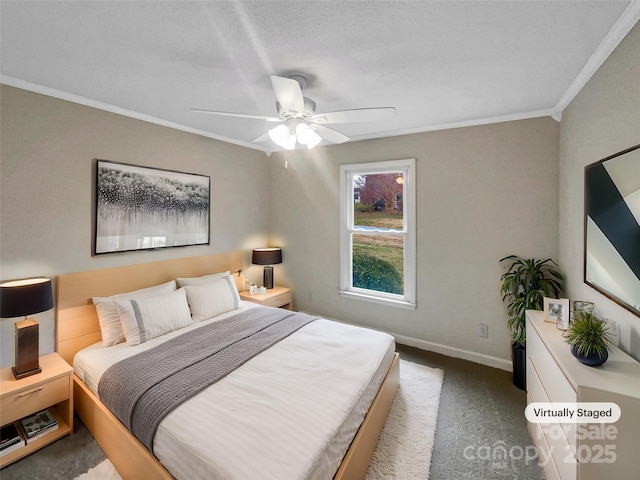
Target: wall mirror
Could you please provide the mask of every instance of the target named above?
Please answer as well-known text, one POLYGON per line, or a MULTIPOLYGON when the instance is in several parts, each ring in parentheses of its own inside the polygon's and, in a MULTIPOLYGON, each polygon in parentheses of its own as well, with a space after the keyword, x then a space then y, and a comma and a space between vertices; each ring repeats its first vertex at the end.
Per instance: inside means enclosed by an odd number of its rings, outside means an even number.
POLYGON ((585 213, 584 282, 640 317, 640 144, 585 167, 585 213))

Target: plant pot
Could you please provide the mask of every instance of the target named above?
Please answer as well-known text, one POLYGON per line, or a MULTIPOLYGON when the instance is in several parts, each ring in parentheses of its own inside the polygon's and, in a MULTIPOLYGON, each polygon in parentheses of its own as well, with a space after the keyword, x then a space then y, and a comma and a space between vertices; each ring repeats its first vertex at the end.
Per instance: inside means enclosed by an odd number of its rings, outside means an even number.
POLYGON ((580 362, 586 365, 591 366, 598 366, 606 362, 608 358, 608 351, 604 350, 604 356, 600 357, 598 354, 594 353, 588 356, 584 356, 578 353, 576 347, 572 345, 571 351, 575 358, 580 362))
POLYGON ((512 343, 512 354, 513 376, 513 384, 518 388, 526 391, 526 347, 522 345, 517 345, 516 343, 512 343))

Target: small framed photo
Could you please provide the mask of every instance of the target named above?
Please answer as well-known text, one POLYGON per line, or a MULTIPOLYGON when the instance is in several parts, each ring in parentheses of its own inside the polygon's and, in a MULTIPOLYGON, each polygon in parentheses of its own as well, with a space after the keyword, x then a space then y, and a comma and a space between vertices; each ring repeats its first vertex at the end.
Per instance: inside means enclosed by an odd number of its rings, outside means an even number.
POLYGON ((547 322, 556 323, 561 318, 568 322, 570 312, 568 299, 556 299, 544 297, 543 312, 543 320, 547 322))
POLYGON ((572 302, 573 304, 573 312, 579 312, 594 313, 595 311, 595 303, 586 301, 577 301, 577 300, 572 302))

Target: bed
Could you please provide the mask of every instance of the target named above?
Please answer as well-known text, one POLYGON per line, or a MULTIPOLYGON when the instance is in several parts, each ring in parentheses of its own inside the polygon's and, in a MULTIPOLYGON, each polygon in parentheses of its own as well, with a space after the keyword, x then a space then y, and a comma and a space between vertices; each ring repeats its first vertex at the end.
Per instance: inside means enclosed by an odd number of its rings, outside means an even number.
MULTIPOLYGON (((76 412, 124 478, 193 478, 194 474, 207 478, 320 478, 353 479, 363 478, 382 429, 398 384, 398 359, 390 342, 372 331, 321 319, 309 320, 285 338, 248 361, 171 412, 160 424, 152 444, 148 444, 162 463, 137 439, 99 399, 98 384, 102 374, 116 361, 104 352, 117 359, 139 350, 149 349, 189 330, 202 328, 195 336, 201 336, 208 323, 237 322, 240 314, 262 318, 264 308, 242 303, 235 310, 132 347, 122 344, 107 348, 101 348, 101 333, 92 297, 113 295, 156 285, 181 277, 196 277, 222 271, 234 272, 242 268, 242 252, 233 252, 63 275, 58 277, 58 313, 57 352, 77 369, 74 375, 74 404, 76 412), (333 345, 342 337, 359 340, 342 357, 333 350, 331 363, 324 365, 308 356, 315 342, 333 345), (372 378, 356 393, 346 393, 344 383, 353 383, 360 363, 373 366, 358 375, 372 378), (379 342, 376 360, 361 357, 364 343, 379 342), (342 413, 327 411, 328 419, 318 414, 325 403, 337 402, 336 410, 347 409, 349 414, 340 420, 342 413), (281 377, 272 379, 269 373, 283 371, 299 385, 280 385, 281 377), (320 448, 307 437, 308 432, 331 439, 320 448), (255 453, 256 461, 242 461, 242 448, 255 453), (192 408, 216 405, 205 416, 192 408), (332 422, 341 428, 316 434, 332 422), (212 425, 217 425, 225 435, 211 434, 212 425), (331 387, 319 381, 327 371, 336 376, 324 379, 331 387), (259 390, 274 386, 283 390, 259 390), (256 471, 272 473, 258 477, 256 471), (182 443, 194 445, 182 450, 182 443), (330 400, 320 398, 324 391, 330 400), (270 424, 262 420, 272 416, 270 424)), ((241 288, 242 276, 233 274, 237 286, 241 288)))

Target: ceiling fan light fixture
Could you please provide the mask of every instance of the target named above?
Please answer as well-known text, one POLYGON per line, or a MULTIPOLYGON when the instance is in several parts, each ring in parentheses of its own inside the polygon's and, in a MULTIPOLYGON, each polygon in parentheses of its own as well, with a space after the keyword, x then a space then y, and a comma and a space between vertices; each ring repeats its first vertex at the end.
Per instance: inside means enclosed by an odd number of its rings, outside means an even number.
POLYGON ((322 139, 310 126, 304 123, 299 123, 296 127, 296 134, 298 142, 302 144, 307 146, 308 149, 311 149, 318 145, 322 139))
POLYGON ((277 145, 288 150, 294 150, 297 142, 311 149, 318 145, 322 139, 310 126, 304 123, 299 123, 294 127, 292 123, 296 121, 289 121, 287 125, 282 124, 268 131, 269 138, 277 145))
POLYGON ((282 145, 286 150, 294 150, 296 145, 296 136, 292 134, 289 134, 282 145))
POLYGON ((396 117, 396 107, 370 107, 328 112, 316 114, 316 103, 311 99, 303 95, 303 90, 306 85, 306 78, 300 75, 293 75, 286 77, 271 75, 272 88, 276 97, 276 109, 278 113, 277 117, 199 109, 192 109, 192 111, 218 115, 285 123, 272 129, 256 138, 253 143, 261 143, 270 139, 279 147, 289 150, 295 149, 297 143, 304 145, 310 150, 323 141, 328 143, 339 144, 349 141, 349 137, 338 131, 324 125, 368 122, 388 120, 396 117))
POLYGON ((292 133, 287 125, 282 124, 270 130, 269 130, 268 134, 272 141, 277 145, 288 150, 292 150, 295 149, 296 139, 296 135, 292 133))
POLYGON ((286 125, 281 124, 268 131, 269 136, 273 142, 280 146, 284 146, 285 141, 286 143, 287 136, 289 136, 289 130, 286 125))

